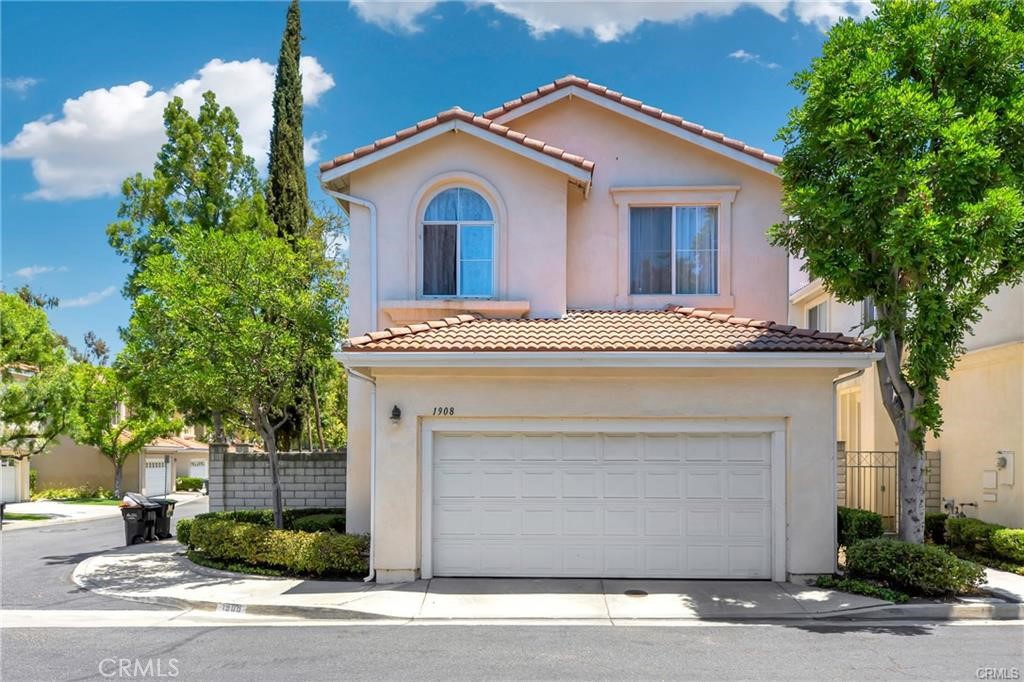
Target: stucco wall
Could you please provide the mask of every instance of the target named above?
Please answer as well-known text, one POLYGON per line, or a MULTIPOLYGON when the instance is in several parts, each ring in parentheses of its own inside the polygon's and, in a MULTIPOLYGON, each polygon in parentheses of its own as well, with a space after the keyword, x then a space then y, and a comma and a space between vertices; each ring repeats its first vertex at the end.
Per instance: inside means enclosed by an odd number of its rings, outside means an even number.
POLYGON ((967 514, 987 521, 1024 528, 1024 343, 1019 342, 972 353, 962 358, 941 389, 943 413, 945 425, 934 445, 942 454, 942 497, 955 499, 957 503, 977 502, 977 510, 965 509, 967 514), (995 470, 995 459, 999 450, 1013 450, 1015 475, 1012 486, 1003 485, 1008 479, 1006 470, 998 472, 998 484, 995 490, 983 490, 981 477, 984 470, 995 470), (996 501, 984 501, 984 492, 995 493, 996 501))
MULTIPOLYGON (((48 451, 33 457, 31 461, 31 468, 37 472, 37 485, 38 489, 61 487, 74 487, 85 486, 112 489, 114 480, 114 466, 98 449, 92 446, 78 444, 66 436, 60 436, 48 451)), ((139 460, 138 456, 129 456, 125 462, 123 478, 126 490, 139 490, 141 485, 139 460)))
MULTIPOLYGON (((777 178, 580 99, 564 99, 510 121, 509 126, 593 160, 596 164, 590 197, 585 198, 577 192, 569 194, 567 283, 569 307, 585 308, 620 307, 639 309, 663 307, 666 296, 632 296, 616 305, 615 294, 619 224, 617 210, 609 190, 614 187, 701 186, 740 185, 732 209, 732 291, 737 315, 782 321, 786 317, 788 264, 785 252, 769 245, 764 234, 769 226, 784 219, 780 207, 780 183, 777 178)), ((686 306, 688 296, 675 296, 672 301, 686 306)))
POLYGON ((491 370, 486 376, 464 372, 397 374, 382 370, 378 374, 378 402, 376 567, 385 572, 408 577, 420 567, 420 423, 430 418, 434 406, 450 406, 463 418, 594 418, 598 430, 601 418, 672 418, 751 417, 788 419, 787 470, 788 572, 797 574, 830 572, 834 569, 835 448, 830 411, 832 370, 686 370, 631 372, 591 370, 587 372, 491 370), (392 424, 388 417, 395 404, 403 411, 399 425, 392 424))

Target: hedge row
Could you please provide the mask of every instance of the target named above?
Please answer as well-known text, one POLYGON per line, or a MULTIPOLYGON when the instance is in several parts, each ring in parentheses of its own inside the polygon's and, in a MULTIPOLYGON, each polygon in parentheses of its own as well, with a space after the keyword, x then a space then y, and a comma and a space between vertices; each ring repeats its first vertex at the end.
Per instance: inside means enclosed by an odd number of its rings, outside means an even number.
POLYGON ((369 537, 364 535, 347 535, 335 532, 310 532, 287 530, 277 530, 262 524, 237 521, 225 518, 196 518, 192 520, 183 520, 177 524, 178 539, 190 548, 213 560, 228 562, 239 562, 250 566, 280 569, 294 575, 324 577, 347 577, 367 573, 368 567, 369 537))
POLYGON ((1007 528, 997 524, 989 523, 973 518, 947 518, 945 526, 947 543, 952 547, 985 556, 1002 559, 1018 563, 1024 563, 1024 529, 1007 528))
POLYGON ((203 487, 204 479, 198 477, 184 476, 176 478, 176 489, 180 491, 200 491, 203 487))
POLYGON ((837 510, 838 515, 837 532, 838 545, 848 548, 859 541, 883 536, 884 530, 881 515, 870 511, 839 506, 837 510))
POLYGON ((916 544, 895 540, 878 538, 860 541, 849 547, 846 553, 846 567, 850 577, 875 580, 893 589, 926 595, 943 595, 969 592, 985 581, 984 568, 977 564, 959 559, 944 548, 933 545, 916 544))
MULTIPOLYGON (((258 509, 254 510, 238 510, 214 512, 210 512, 196 516, 196 520, 202 518, 225 519, 239 522, 252 523, 269 527, 274 527, 273 511, 269 509, 258 509)), ((284 529, 293 529, 296 521, 305 517, 327 515, 340 516, 344 520, 345 508, 317 508, 289 508, 283 510, 284 529)), ((344 525, 342 521, 340 532, 344 532, 344 525)))

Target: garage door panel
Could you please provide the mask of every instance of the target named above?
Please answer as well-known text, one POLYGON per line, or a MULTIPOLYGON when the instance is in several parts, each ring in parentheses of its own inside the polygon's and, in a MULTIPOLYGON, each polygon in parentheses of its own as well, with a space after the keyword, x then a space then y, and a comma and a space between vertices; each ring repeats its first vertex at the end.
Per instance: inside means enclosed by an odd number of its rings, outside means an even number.
POLYGON ((539 576, 644 578, 768 578, 771 574, 771 444, 768 434, 588 433, 518 433, 497 432, 434 436, 431 550, 434 575, 461 576, 539 576))

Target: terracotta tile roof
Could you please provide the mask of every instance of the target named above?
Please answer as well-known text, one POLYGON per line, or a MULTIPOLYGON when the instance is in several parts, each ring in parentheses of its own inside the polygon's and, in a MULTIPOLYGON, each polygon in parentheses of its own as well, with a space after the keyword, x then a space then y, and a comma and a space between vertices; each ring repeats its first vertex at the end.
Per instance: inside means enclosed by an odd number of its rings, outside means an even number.
POLYGON ((320 171, 325 172, 393 145, 399 142, 449 121, 460 120, 502 138, 506 138, 524 146, 580 168, 589 173, 593 172, 594 162, 518 132, 483 117, 464 110, 458 107, 454 107, 389 136, 320 164, 320 171))
POLYGON ((627 97, 623 94, 575 75, 568 75, 540 87, 485 113, 485 119, 494 119, 528 103, 551 93, 568 87, 575 86, 636 110, 649 116, 744 153, 774 165, 778 165, 782 159, 761 149, 748 145, 741 141, 727 137, 723 134, 706 128, 698 124, 688 121, 638 100, 627 97))
POLYGON ((570 311, 561 319, 488 319, 474 313, 374 332, 347 340, 345 351, 527 352, 531 351, 654 352, 856 352, 872 350, 864 341, 836 334, 686 307, 670 307, 664 310, 632 311, 570 311))
POLYGON ((208 444, 194 439, 175 436, 169 436, 167 437, 158 437, 149 443, 147 447, 161 447, 168 448, 191 449, 208 450, 208 444))

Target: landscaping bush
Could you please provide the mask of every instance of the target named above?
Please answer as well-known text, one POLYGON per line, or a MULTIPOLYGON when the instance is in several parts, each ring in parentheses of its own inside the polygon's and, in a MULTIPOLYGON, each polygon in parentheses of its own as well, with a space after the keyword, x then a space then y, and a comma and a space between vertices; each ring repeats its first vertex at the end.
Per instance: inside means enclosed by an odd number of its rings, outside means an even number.
POLYGON ((925 538, 937 545, 946 545, 945 534, 945 524, 948 517, 947 513, 935 512, 933 513, 926 513, 925 518, 925 538))
POLYGON ((983 567, 972 562, 961 560, 942 547, 931 545, 919 545, 896 540, 878 538, 859 541, 846 550, 846 566, 850 577, 876 580, 893 589, 926 595, 945 595, 963 593, 971 590, 985 581, 983 567))
POLYGON ((1014 528, 1002 528, 994 531, 990 537, 990 542, 995 552, 1000 556, 1015 563, 1024 564, 1024 529, 1014 528))
POLYGON ((65 500, 95 498, 100 499, 113 499, 113 491, 99 486, 79 486, 77 487, 66 487, 50 488, 39 491, 32 494, 32 499, 39 500, 65 500))
POLYGON ((345 533, 345 514, 325 513, 299 517, 292 522, 291 527, 293 530, 310 532, 333 531, 340 533, 345 533))
POLYGON ((193 521, 192 519, 183 519, 177 522, 176 529, 177 540, 182 544, 186 546, 190 546, 190 533, 193 521))
POLYGON ((176 489, 182 491, 198 491, 202 490, 204 481, 202 478, 187 476, 181 476, 176 479, 176 489))
MULTIPOLYGON (((238 510, 204 513, 195 518, 205 518, 225 519, 240 522, 257 524, 273 528, 274 524, 272 510, 266 509, 257 509, 253 510, 238 510)), ((344 517, 345 508, 290 508, 283 511, 283 518, 285 529, 292 529, 296 520, 310 516, 317 516, 327 514, 340 515, 344 517)), ((338 532, 344 532, 344 525, 338 532)))
POLYGON ((30 494, 35 492, 37 487, 38 481, 38 471, 34 469, 30 469, 29 476, 29 484, 30 494))
POLYGON ((850 547, 858 541, 880 537, 884 534, 881 515, 870 511, 845 507, 838 507, 838 515, 837 534, 838 544, 842 547, 850 547))
POLYGON ((885 600, 897 603, 906 603, 910 597, 905 593, 882 586, 872 582, 851 578, 842 578, 835 576, 819 576, 815 583, 817 587, 842 591, 885 600))
POLYGON ((337 532, 307 532, 291 530, 278 530, 256 523, 237 522, 226 518, 214 518, 204 515, 195 519, 186 533, 190 546, 207 558, 228 563, 238 562, 257 567, 279 568, 296 575, 323 577, 341 577, 361 574, 367 572, 368 536, 345 535, 337 532))
POLYGON ((995 551, 991 542, 992 533, 1004 527, 997 524, 987 523, 978 519, 970 518, 948 518, 946 522, 946 543, 951 546, 977 552, 984 555, 994 555, 995 551))

